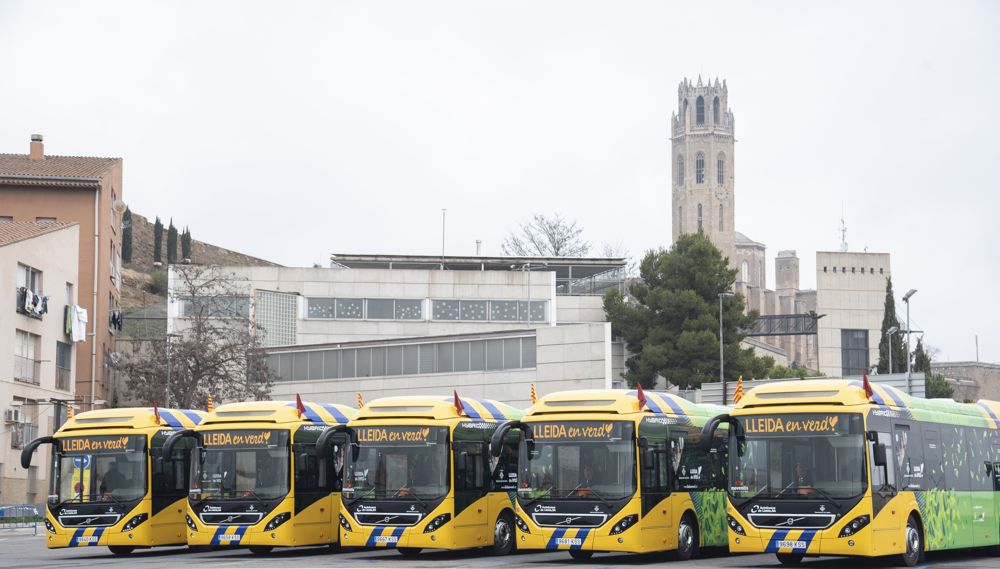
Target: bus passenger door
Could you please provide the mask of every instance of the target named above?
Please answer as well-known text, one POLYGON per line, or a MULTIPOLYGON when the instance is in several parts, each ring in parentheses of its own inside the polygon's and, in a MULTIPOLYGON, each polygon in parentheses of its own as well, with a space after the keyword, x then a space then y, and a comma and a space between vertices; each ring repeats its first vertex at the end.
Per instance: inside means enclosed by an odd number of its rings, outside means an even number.
POLYGON ((649 424, 644 421, 640 423, 639 447, 641 522, 642 550, 653 551, 666 549, 671 538, 676 541, 675 533, 670 531, 672 524, 672 510, 669 498, 673 479, 671 472, 671 453, 665 425, 649 424))
POLYGON ((335 541, 332 513, 332 485, 330 480, 332 456, 317 457, 315 444, 294 444, 294 507, 293 526, 295 533, 293 538, 296 545, 327 543, 335 541))
POLYGON ((898 494, 896 479, 896 460, 894 454, 893 441, 891 435, 885 432, 877 432, 877 441, 869 443, 872 495, 874 514, 872 524, 874 554, 883 555, 901 552, 903 545, 903 526, 905 519, 901 520, 902 515, 898 508, 885 506, 898 494), (878 443, 885 448, 885 465, 875 465, 875 447, 878 443))
POLYGON ((486 444, 481 442, 454 442, 453 446, 454 482, 454 522, 456 546, 461 547, 486 546, 492 543, 491 525, 487 521, 488 510, 486 497, 488 485, 487 474, 488 470, 486 444))
MULTIPOLYGON (((176 543, 184 543, 187 530, 184 519, 191 467, 190 468, 191 453, 194 442, 194 438, 186 437, 181 439, 175 444, 172 456, 161 460, 162 448, 153 448, 150 454, 151 462, 151 516, 150 525, 153 536, 153 545, 176 543)), ((160 437, 159 432, 153 439, 160 437)))

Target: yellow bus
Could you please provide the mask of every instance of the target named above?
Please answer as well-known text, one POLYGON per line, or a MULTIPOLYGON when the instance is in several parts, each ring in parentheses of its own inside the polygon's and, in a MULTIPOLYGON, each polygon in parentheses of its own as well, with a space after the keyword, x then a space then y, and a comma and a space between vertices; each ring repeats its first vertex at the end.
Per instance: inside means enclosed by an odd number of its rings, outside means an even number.
POLYGON ((25 469, 29 468, 34 450, 45 443, 53 446, 49 494, 46 509, 46 545, 50 548, 106 546, 116 555, 125 555, 137 548, 185 544, 184 501, 187 494, 189 467, 187 455, 181 447, 166 461, 161 451, 166 439, 175 432, 196 427, 204 416, 204 412, 184 409, 119 408, 84 412, 70 419, 52 436, 41 437, 28 444, 22 452, 21 463, 25 469))
MULTIPOLYGON (((725 544, 724 489, 725 440, 720 435, 705 452, 700 448, 701 426, 725 407, 698 405, 671 394, 620 390, 583 390, 552 393, 535 402, 521 421, 507 423, 497 431, 496 444, 510 428, 520 428, 518 488, 516 494, 517 545, 520 549, 565 550, 575 559, 587 559, 597 552, 627 552, 642 553, 671 551, 682 560, 697 555, 700 547, 725 544)), ((501 445, 493 444, 491 450, 499 453, 501 445)))
POLYGON ((914 398, 890 386, 868 384, 866 377, 861 381, 833 380, 790 381, 759 386, 748 392, 730 412, 714 419, 706 426, 706 432, 723 423, 728 424, 731 463, 728 487, 729 548, 732 552, 775 553, 782 564, 797 564, 806 556, 896 556, 895 561, 910 567, 920 562, 926 551, 999 545, 1000 537, 1000 404, 988 401, 965 405, 951 400, 914 398))
POLYGON ((246 546, 255 554, 266 554, 276 547, 323 545, 338 546, 337 525, 342 467, 341 448, 344 437, 335 432, 337 426, 345 425, 355 414, 355 410, 344 405, 304 402, 261 401, 225 404, 210 412, 196 429, 176 434, 167 444, 172 445, 186 439, 194 441, 191 463, 192 470, 186 518, 188 546, 246 546))
POLYGON ((521 418, 522 412, 506 404, 486 399, 460 398, 456 395, 452 398, 437 396, 392 397, 374 400, 363 407, 349 425, 351 448, 342 497, 344 507, 340 517, 342 545, 375 548, 396 548, 402 555, 415 555, 425 548, 446 549, 489 547, 496 555, 508 554, 514 547, 514 523, 511 494, 516 486, 513 446, 492 461, 488 449, 490 438, 501 422, 521 418))

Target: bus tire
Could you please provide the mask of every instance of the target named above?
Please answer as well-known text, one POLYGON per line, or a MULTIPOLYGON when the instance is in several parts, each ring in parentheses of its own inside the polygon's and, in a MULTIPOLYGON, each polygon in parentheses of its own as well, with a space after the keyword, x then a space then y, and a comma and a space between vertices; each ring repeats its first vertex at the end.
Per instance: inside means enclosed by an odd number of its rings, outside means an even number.
POLYGON ((920 525, 915 516, 911 514, 908 519, 904 536, 904 540, 906 547, 905 553, 901 554, 898 559, 899 566, 912 567, 917 565, 920 561, 923 555, 923 538, 920 525))
POLYGON ((329 544, 329 549, 330 553, 338 553, 342 551, 343 551, 343 549, 340 541, 336 541, 338 542, 333 542, 329 544))
POLYGON ((686 561, 698 555, 700 542, 698 528, 693 516, 688 512, 683 515, 678 525, 678 541, 677 548, 673 553, 672 557, 678 561, 686 561))
POLYGON ((273 546, 249 546, 249 550, 256 555, 266 555, 270 553, 274 549, 273 546))
POLYGON ((396 549, 400 554, 406 557, 413 557, 418 555, 422 550, 422 548, 400 547, 396 549))
POLYGON ((509 511, 503 511, 496 520, 493 535, 493 541, 491 549, 492 554, 498 556, 507 555, 514 551, 516 543, 513 517, 509 511))
POLYGON ((134 551, 135 547, 129 546, 108 546, 111 553, 117 556, 123 556, 128 555, 134 551))
POLYGON ((776 553, 776 556, 780 564, 785 565, 798 565, 801 563, 805 556, 804 554, 794 553, 776 553))
POLYGON ((569 552, 570 556, 575 560, 581 561, 590 559, 594 553, 592 550, 575 550, 571 549, 569 552))

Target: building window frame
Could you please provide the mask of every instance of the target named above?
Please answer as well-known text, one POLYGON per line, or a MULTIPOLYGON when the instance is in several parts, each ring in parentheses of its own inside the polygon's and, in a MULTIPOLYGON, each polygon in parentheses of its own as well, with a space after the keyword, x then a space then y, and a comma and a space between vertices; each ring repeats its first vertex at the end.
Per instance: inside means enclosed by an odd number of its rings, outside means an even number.
POLYGON ((703 151, 696 154, 696 184, 703 184, 705 181, 705 160, 703 151))

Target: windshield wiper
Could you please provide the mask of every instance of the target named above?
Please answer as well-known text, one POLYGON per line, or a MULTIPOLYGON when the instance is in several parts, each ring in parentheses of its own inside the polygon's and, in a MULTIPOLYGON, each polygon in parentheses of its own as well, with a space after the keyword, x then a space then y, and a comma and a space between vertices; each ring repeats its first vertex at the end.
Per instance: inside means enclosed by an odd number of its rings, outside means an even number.
POLYGON ((240 491, 244 493, 247 493, 255 499, 258 503, 265 504, 265 502, 253 489, 247 488, 240 491))
POLYGON ((820 494, 828 500, 834 503, 840 509, 840 502, 830 494, 824 490, 815 486, 810 488, 820 494))
POLYGON ((393 496, 393 498, 403 498, 407 497, 411 498, 419 503, 426 508, 428 503, 423 499, 415 492, 411 489, 404 487, 400 487, 393 496), (407 494, 401 494, 404 489, 409 493, 407 494))
POLYGON ((601 500, 604 504, 610 508, 613 506, 610 501, 600 493, 595 490, 591 488, 588 493, 592 494, 601 500))

